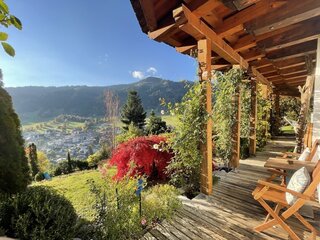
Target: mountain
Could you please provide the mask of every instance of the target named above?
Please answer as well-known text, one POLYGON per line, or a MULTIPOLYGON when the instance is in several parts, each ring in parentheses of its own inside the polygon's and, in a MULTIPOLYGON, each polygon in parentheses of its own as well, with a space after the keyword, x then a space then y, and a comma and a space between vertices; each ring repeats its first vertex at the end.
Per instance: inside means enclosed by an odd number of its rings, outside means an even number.
POLYGON ((182 97, 187 91, 186 82, 176 82, 154 77, 150 77, 131 84, 124 84, 105 87, 72 86, 58 87, 26 87, 6 88, 13 100, 14 107, 20 118, 23 123, 33 122, 46 121, 62 114, 78 115, 85 117, 99 117, 104 116, 105 112, 104 101, 104 92, 107 88, 113 90, 119 97, 121 106, 125 103, 127 96, 128 90, 136 90, 140 95, 145 110, 148 111, 154 110, 158 113, 161 109, 159 99, 164 98, 169 102, 175 102, 180 101, 182 97))

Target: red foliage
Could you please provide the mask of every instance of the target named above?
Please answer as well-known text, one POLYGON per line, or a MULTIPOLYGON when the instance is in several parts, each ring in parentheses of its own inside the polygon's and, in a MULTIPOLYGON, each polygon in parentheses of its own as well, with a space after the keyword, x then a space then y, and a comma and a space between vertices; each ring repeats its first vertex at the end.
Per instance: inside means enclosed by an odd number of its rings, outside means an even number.
POLYGON ((112 157, 109 161, 109 166, 117 166, 117 174, 113 177, 118 180, 122 179, 126 175, 132 176, 139 175, 146 175, 149 180, 164 180, 168 177, 165 172, 167 166, 173 154, 167 151, 160 150, 162 149, 156 149, 157 147, 161 148, 166 141, 166 137, 156 136, 149 136, 145 137, 140 137, 130 140, 119 145, 112 153, 112 157))

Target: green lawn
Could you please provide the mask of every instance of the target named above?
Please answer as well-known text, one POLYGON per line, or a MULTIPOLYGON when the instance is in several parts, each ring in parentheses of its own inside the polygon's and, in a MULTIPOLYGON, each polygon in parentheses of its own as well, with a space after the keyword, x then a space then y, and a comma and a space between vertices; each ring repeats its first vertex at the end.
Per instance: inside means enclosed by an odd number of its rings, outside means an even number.
POLYGON ((290 124, 289 126, 285 126, 281 127, 281 131, 285 134, 290 134, 294 135, 295 134, 294 129, 290 124))
MULTIPOLYGON (((52 120, 51 121, 45 122, 31 123, 23 125, 23 131, 36 131, 42 133, 46 130, 58 130, 62 131, 62 129, 64 125, 63 123, 59 123, 52 120)), ((66 124, 66 130, 69 132, 76 128, 83 128, 85 125, 85 123, 79 122, 68 121, 66 124)))
MULTIPOLYGON (((94 197, 89 189, 88 180, 94 180, 96 185, 104 188, 110 191, 111 189, 107 187, 107 181, 101 177, 101 173, 97 170, 90 170, 86 171, 77 172, 72 174, 55 177, 50 181, 43 181, 39 183, 35 183, 34 185, 40 185, 52 187, 69 200, 70 200, 76 211, 79 215, 88 220, 92 220, 94 212, 92 208, 94 201, 94 197)), ((111 169, 110 172, 111 176, 115 173, 116 169, 111 169)))

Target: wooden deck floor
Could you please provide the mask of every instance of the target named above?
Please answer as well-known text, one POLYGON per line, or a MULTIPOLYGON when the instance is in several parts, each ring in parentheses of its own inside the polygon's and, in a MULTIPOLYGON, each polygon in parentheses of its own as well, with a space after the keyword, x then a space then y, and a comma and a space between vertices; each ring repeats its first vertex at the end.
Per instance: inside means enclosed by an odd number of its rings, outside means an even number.
MULTIPOLYGON (((191 200, 182 197, 183 204, 183 208, 177 212, 175 216, 172 220, 161 223, 144 235, 143 239, 160 239, 158 240, 170 239, 174 240, 181 239, 185 240, 192 239, 288 239, 288 236, 279 225, 264 233, 257 233, 252 230, 254 226, 262 223, 266 214, 262 207, 252 198, 251 192, 255 188, 257 180, 269 176, 263 166, 265 160, 269 157, 274 155, 278 152, 287 150, 292 144, 290 141, 280 140, 269 143, 264 152, 257 154, 257 157, 242 161, 241 166, 237 172, 226 173, 220 172, 216 175, 220 178, 213 188, 213 195, 209 197, 201 195, 196 198, 191 200)), ((293 218, 290 221, 290 225, 298 234, 302 239, 306 239, 310 235, 297 220, 293 218)), ((311 222, 320 230, 319 214, 316 212, 315 219, 311 222)))

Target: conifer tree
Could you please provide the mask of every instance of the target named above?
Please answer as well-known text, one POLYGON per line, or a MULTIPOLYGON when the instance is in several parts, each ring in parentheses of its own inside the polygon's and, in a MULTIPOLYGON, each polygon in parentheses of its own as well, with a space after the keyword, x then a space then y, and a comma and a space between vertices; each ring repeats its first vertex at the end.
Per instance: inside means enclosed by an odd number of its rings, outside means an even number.
POLYGON ((35 144, 33 143, 28 146, 28 157, 30 162, 32 178, 33 177, 39 172, 38 160, 37 155, 37 148, 35 144))
MULTIPOLYGON (((13 109, 12 100, 9 94, 0 86, 0 170, 0 193, 15 193, 24 190, 27 186, 30 181, 29 169, 27 157, 25 155, 24 145, 24 141, 21 134, 20 125, 20 121, 17 115, 13 109)), ((0 82, 2 82, 1 78, 0 82)))
POLYGON ((140 97, 139 96, 137 92, 138 91, 129 91, 127 101, 123 107, 121 113, 121 120, 123 124, 124 122, 124 126, 123 128, 128 131, 128 127, 131 123, 141 129, 145 126, 145 123, 146 113, 143 108, 140 97))
POLYGON ((150 114, 149 120, 147 124, 146 129, 147 134, 153 135, 157 135, 163 133, 165 133, 167 130, 166 122, 164 121, 161 120, 163 119, 159 116, 156 116, 153 110, 152 110, 150 114))

